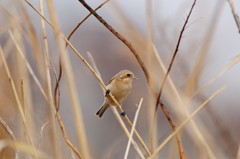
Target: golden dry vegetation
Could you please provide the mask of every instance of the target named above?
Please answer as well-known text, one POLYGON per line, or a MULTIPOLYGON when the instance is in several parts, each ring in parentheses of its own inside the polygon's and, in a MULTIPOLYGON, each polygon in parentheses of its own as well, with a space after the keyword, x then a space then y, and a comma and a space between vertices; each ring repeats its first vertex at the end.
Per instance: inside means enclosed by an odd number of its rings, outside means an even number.
MULTIPOLYGON (((239 82, 240 19, 238 15, 240 3, 236 1, 218 1, 196 0, 174 1, 115 1, 111 0, 103 1, 59 1, 1 0, 0 5, 1 16, 0 23, 0 122, 0 159, 23 159, 27 158, 58 159, 101 159, 135 158, 204 159, 240 159, 239 142, 239 102, 240 87, 239 82), (108 110, 100 120, 95 114, 103 102, 103 94, 106 90, 106 83, 119 71, 124 69, 131 70, 139 80, 133 81, 133 87, 122 107, 116 102, 116 106, 108 110), (124 109, 127 115, 123 117, 119 115, 124 109)), ((108 95, 114 99, 114 95, 108 95)))

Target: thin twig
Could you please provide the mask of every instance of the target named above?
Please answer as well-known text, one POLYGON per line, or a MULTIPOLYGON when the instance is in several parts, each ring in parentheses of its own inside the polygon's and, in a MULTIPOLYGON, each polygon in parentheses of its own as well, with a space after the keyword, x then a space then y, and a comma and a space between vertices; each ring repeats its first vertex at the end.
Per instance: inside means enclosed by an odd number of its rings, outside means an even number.
POLYGON ((229 3, 232 10, 233 15, 237 26, 239 31, 240 34, 240 19, 235 10, 234 5, 232 1, 233 0, 228 0, 229 3))
MULTIPOLYGON (((79 24, 75 27, 69 35, 67 39, 69 42, 70 40, 70 39, 73 34, 79 27, 87 18, 91 16, 92 13, 89 13, 79 24)), ((95 9, 94 11, 97 11, 99 9, 105 4, 109 1, 111 0, 107 0, 104 2, 95 9)), ((67 46, 67 42, 65 45, 65 49, 67 46)))
POLYGON ((129 153, 130 145, 133 135, 133 134, 137 121, 140 110, 140 109, 142 105, 143 98, 141 98, 140 103, 139 103, 137 111, 136 111, 134 119, 132 128, 128 142, 127 147, 125 153, 124 159, 127 159, 128 153, 129 153))
POLYGON ((57 75, 56 70, 52 61, 50 57, 49 56, 49 60, 53 70, 55 76, 56 82, 57 80, 57 75))
MULTIPOLYGON (((197 125, 193 119, 191 119, 190 122, 190 126, 191 126, 193 131, 197 137, 198 139, 206 149, 210 158, 212 159, 216 159, 206 140, 205 140, 203 136, 199 130, 197 126, 197 125)), ((181 97, 180 96, 173 82, 169 75, 168 80, 169 84, 171 89, 173 90, 174 94, 176 97, 176 102, 180 103, 180 109, 182 109, 186 116, 189 117, 190 115, 189 111, 185 107, 181 97)), ((165 68, 161 59, 154 45, 153 46, 154 53, 158 62, 160 66, 160 67, 165 74, 166 72, 166 68, 165 68)))
MULTIPOLYGON (((11 130, 4 120, 0 117, 0 122, 3 127, 10 136, 12 140, 16 141, 16 138, 11 130)), ((20 153, 21 152, 17 149, 16 148, 15 159, 19 159, 20 153)))
MULTIPOLYGON (((169 73, 172 67, 173 63, 178 51, 179 47, 182 37, 182 35, 188 22, 190 16, 195 5, 196 1, 197 0, 194 0, 194 1, 187 17, 180 33, 179 38, 177 43, 176 48, 173 55, 172 59, 170 63, 167 71, 165 75, 159 91, 157 99, 155 106, 155 111, 153 119, 153 122, 155 123, 156 114, 157 112, 158 106, 162 92, 163 88, 169 73)), ((185 158, 184 152, 181 146, 179 144, 179 148, 180 158, 185 158)), ((174 132, 176 128, 174 125, 171 125, 173 130, 174 132)), ((178 141, 180 141, 180 136, 179 138, 177 134, 176 136, 177 140, 178 141)), ((153 127, 151 132, 153 133, 153 127)), ((153 124, 152 128, 154 125, 156 124, 153 124)), ((161 105, 160 105, 161 107, 163 106, 161 105)), ((178 143, 179 143, 179 142, 176 142, 178 143)))
MULTIPOLYGON (((160 88, 160 90, 158 94, 156 105, 155 108, 157 112, 157 110, 158 104, 160 99, 164 84, 165 84, 166 80, 171 69, 175 58, 178 51, 179 47, 182 37, 182 35, 185 29, 187 23, 194 7, 196 2, 196 0, 194 0, 194 1, 191 8, 186 20, 184 24, 180 33, 179 38, 177 43, 176 48, 173 55, 172 59, 170 63, 167 71, 164 77, 162 84, 160 88)), ((156 115, 156 112, 155 113, 156 115)))
MULTIPOLYGON (((93 69, 87 62, 78 52, 73 46, 62 33, 58 30, 63 39, 65 40, 72 49, 77 55, 84 63, 94 75, 105 90, 107 90, 106 86, 105 85, 100 79, 96 73, 93 69)), ((136 130, 134 132, 137 138, 148 155, 150 156, 151 154, 146 145, 136 130)), ((30 2, 27 1, 29 0, 24 0, 43 18, 54 30, 56 30, 55 26, 48 21, 30 2)), ((118 108, 121 111, 119 112, 123 112, 123 110, 119 104, 113 96, 114 95, 110 94, 109 95, 115 103, 118 108)), ((132 126, 132 124, 126 114, 124 117, 129 125, 131 128, 132 126)))
POLYGON ((225 86, 216 92, 207 100, 196 110, 180 125, 179 126, 175 131, 176 132, 174 132, 162 143, 152 155, 152 156, 149 157, 149 159, 151 159, 166 146, 166 145, 177 133, 178 132, 184 127, 182 126, 185 126, 187 122, 191 119, 202 109, 217 95, 221 92, 227 87, 225 86))
MULTIPOLYGON (((66 131, 63 124, 58 111, 57 113, 56 111, 56 116, 58 120, 60 128, 61 128, 62 134, 64 139, 67 144, 75 153, 79 158, 80 159, 82 159, 82 157, 80 153, 79 152, 69 140, 67 136, 66 131)), ((56 104, 55 106, 57 106, 56 104)), ((57 110, 57 107, 56 108, 57 110)))
MULTIPOLYGON (((74 147, 74 146, 68 139, 65 128, 62 122, 58 111, 59 107, 58 105, 60 102, 60 89, 61 88, 57 87, 58 91, 58 97, 59 101, 55 100, 58 98, 56 98, 56 94, 54 92, 54 99, 56 112, 56 116, 58 120, 60 128, 61 128, 62 134, 65 141, 68 145, 71 150, 80 158, 78 159, 82 159, 82 157, 78 150, 74 147)), ((58 81, 56 71, 52 62, 51 59, 49 59, 51 63, 52 67, 54 71, 54 74, 57 82, 57 79, 58 81)))
POLYGON ((58 82, 59 82, 58 79, 57 75, 56 70, 52 61, 50 57, 49 56, 49 60, 53 70, 55 77, 56 82, 56 86, 54 90, 54 102, 57 103, 57 110, 56 111, 60 110, 59 109, 60 101, 60 88, 58 82), (58 93, 58 98, 56 97, 56 93, 58 93))
MULTIPOLYGON (((65 141, 68 145, 71 150, 72 153, 72 151, 80 158, 78 159, 82 159, 82 157, 80 153, 78 151, 68 139, 65 129, 65 128, 62 122, 58 111, 59 107, 58 105, 60 101, 60 89, 61 88, 57 87, 58 91, 58 97, 59 101, 56 100, 56 94, 54 94, 54 99, 56 112, 56 116, 58 120, 59 124, 60 127, 63 135, 63 137, 65 141)), ((56 80, 56 81, 58 80, 57 77, 56 71, 51 59, 49 57, 49 60, 52 66, 56 80)))
POLYGON ((37 148, 39 148, 43 134, 43 131, 46 125, 47 125, 51 122, 49 121, 45 123, 41 128, 39 140, 37 146, 37 148))
POLYGON ((25 101, 24 97, 25 99, 24 92, 24 87, 23 80, 21 77, 20 81, 21 85, 21 90, 22 100, 22 104, 24 116, 26 116, 25 107, 25 101))
MULTIPOLYGON (((51 122, 49 121, 47 122, 42 126, 40 131, 40 135, 36 149, 37 148, 39 148, 42 138, 43 134, 44 127, 51 122)), ((32 159, 34 157, 32 156, 29 158, 32 159)))
POLYGON ((56 111, 59 111, 60 103, 60 90, 59 85, 62 75, 62 68, 61 55, 59 58, 59 74, 55 85, 54 94, 54 102, 57 103, 57 107, 56 111), (58 93, 58 99, 56 95, 56 94, 58 93))
POLYGON ((185 27, 185 30, 190 26, 198 21, 199 21, 204 18, 202 17, 198 19, 191 23, 185 27))

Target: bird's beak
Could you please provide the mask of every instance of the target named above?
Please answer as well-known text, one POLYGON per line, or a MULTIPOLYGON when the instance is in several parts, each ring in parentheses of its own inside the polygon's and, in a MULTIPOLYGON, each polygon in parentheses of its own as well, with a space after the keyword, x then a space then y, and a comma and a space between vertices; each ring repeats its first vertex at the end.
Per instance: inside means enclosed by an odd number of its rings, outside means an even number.
POLYGON ((133 79, 138 80, 138 78, 134 76, 133 79))

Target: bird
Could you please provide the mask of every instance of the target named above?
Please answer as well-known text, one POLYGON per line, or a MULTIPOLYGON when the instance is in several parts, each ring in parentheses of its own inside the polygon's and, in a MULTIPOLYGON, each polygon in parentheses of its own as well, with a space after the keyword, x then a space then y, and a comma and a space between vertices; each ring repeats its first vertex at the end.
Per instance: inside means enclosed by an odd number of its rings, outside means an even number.
MULTIPOLYGON (((127 97, 127 96, 131 90, 132 86, 132 81, 133 79, 137 79, 131 71, 127 70, 123 70, 118 73, 110 80, 108 85, 107 86, 107 90, 105 95, 105 99, 103 104, 96 114, 99 118, 102 118, 103 115, 106 110, 111 106, 117 105, 115 103, 108 94, 110 91, 121 106, 123 102, 124 102, 127 97)), ((125 114, 125 112, 124 112, 120 114, 124 116, 125 114)))

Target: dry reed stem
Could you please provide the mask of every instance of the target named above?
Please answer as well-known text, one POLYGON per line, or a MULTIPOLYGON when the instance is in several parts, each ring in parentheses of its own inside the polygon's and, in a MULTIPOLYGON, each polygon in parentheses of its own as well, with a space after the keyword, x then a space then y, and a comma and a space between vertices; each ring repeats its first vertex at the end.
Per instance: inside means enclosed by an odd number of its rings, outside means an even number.
POLYGON ((240 61, 240 55, 239 55, 230 63, 218 74, 206 84, 198 90, 192 95, 190 100, 194 98, 202 91, 216 80, 221 76, 229 69, 240 61))
POLYGON ((192 72, 186 81, 185 85, 185 93, 184 91, 185 96, 192 96, 193 93, 197 86, 198 82, 200 78, 199 77, 201 73, 202 69, 205 66, 204 63, 206 59, 211 42, 217 23, 217 22, 219 19, 219 15, 224 5, 223 1, 218 1, 220 2, 216 2, 216 5, 213 12, 214 12, 211 19, 210 23, 207 28, 208 29, 206 33, 204 38, 203 43, 200 50, 198 54, 197 61, 196 59, 195 65, 192 72))
MULTIPOLYGON (((2 118, 0 116, 0 122, 3 127, 9 135, 12 140, 16 141, 16 138, 10 128, 2 118)), ((20 153, 20 151, 19 150, 15 148, 16 152, 15 155, 15 159, 19 159, 20 153)))
MULTIPOLYGON (((56 112, 56 114, 61 130, 65 141, 69 146, 77 155, 80 159, 82 158, 79 152, 78 151, 68 139, 66 133, 65 129, 61 120, 59 113, 57 111, 58 111, 58 107, 56 110, 57 114, 56 112)), ((44 47, 45 46, 44 50, 45 55, 45 59, 47 70, 47 77, 51 78, 50 77, 50 71, 49 64, 48 61, 47 63, 48 59, 51 61, 50 62, 52 61, 49 59, 49 56, 47 52, 48 52, 47 43, 48 42, 43 42, 45 43, 44 47), (49 69, 49 73, 48 71, 49 69)), ((46 20, 42 13, 38 12, 35 7, 34 8, 27 0, 26 2, 36 11, 41 15, 42 19, 46 20)), ((41 34, 43 35, 43 39, 45 41, 44 39, 46 39, 46 33, 41 34)), ((45 25, 44 27, 42 23, 42 29, 46 30, 45 29, 45 25)), ((47 22, 53 27, 51 23, 48 20, 47 22)), ((56 76, 56 72, 54 68, 54 72, 56 76)), ((56 100, 55 103, 57 103, 56 100)), ((43 32, 45 32, 44 30, 43 32)), ((41 8, 41 5, 40 6, 41 8)), ((49 79, 48 80, 49 82, 49 79)), ((59 92, 60 94, 60 91, 59 92)), ((59 99, 60 101, 60 98, 59 99)))
MULTIPOLYGON (((73 46, 66 38, 61 32, 59 32, 62 37, 68 44, 77 55, 84 63, 90 70, 97 79, 104 89, 107 90, 106 86, 105 85, 98 76, 92 68, 87 62, 78 52, 73 46)), ((148 155, 150 156, 151 154, 146 145, 136 130, 135 129, 134 133, 141 144, 148 155)), ((24 0, 43 18, 54 30, 56 30, 55 26, 50 23, 31 3, 29 3, 28 0, 24 0)), ((112 95, 113 94, 109 94, 109 95, 115 103, 120 111, 121 112, 123 112, 123 110, 119 104, 116 100, 112 95)), ((132 126, 132 125, 130 121, 127 116, 126 114, 124 117, 129 125, 131 128, 132 126)))
MULTIPOLYGON (((216 158, 213 153, 208 144, 199 130, 196 123, 195 123, 193 119, 190 120, 190 125, 192 128, 192 129, 197 137, 198 139, 206 149, 208 152, 208 154, 211 159, 215 159, 216 158)), ((182 109, 187 117, 191 116, 190 115, 190 114, 186 107, 185 107, 181 97, 180 96, 173 82, 172 81, 170 76, 169 76, 167 81, 169 82, 170 86, 170 87, 173 91, 176 97, 177 97, 177 101, 180 102, 181 109, 182 109)), ((166 72, 166 68, 165 68, 161 59, 154 45, 152 45, 154 50, 155 56, 160 66, 160 67, 165 74, 166 72)))
POLYGON ((162 148, 164 148, 169 141, 176 135, 179 130, 182 130, 180 129, 184 127, 182 126, 185 126, 187 122, 191 119, 202 109, 217 95, 221 92, 227 87, 225 85, 224 87, 217 91, 207 100, 198 108, 180 125, 179 126, 176 130, 176 131, 171 134, 157 149, 152 155, 152 156, 149 157, 149 159, 152 159, 156 154, 162 150, 162 148))
MULTIPOLYGON (((130 138, 130 134, 127 128, 126 127, 126 126, 120 116, 116 108, 117 107, 111 106, 111 108, 115 116, 119 122, 127 137, 130 138)), ((134 149, 138 155, 140 159, 145 159, 145 158, 137 144, 133 139, 131 139, 131 143, 134 149)))
MULTIPOLYGON (((87 18, 91 16, 92 13, 89 13, 79 24, 75 27, 69 35, 67 39, 69 42, 70 40, 70 39, 73 34, 79 27, 87 18)), ((104 2, 95 9, 94 11, 97 11, 99 9, 105 4, 109 1, 111 0, 107 0, 104 2)), ((65 49, 67 46, 67 42, 65 45, 65 49)))
MULTIPOLYGON (((187 96, 190 101, 192 95, 196 92, 196 90, 198 83, 199 77, 203 68, 204 68, 206 59, 207 58, 206 54, 210 51, 208 51, 210 46, 211 46, 211 41, 213 37, 213 35, 216 29, 220 16, 219 16, 222 10, 224 5, 224 1, 218 1, 220 2, 216 2, 216 5, 212 16, 209 24, 207 28, 208 28, 205 36, 203 42, 201 49, 197 58, 197 62, 195 62, 195 67, 190 75, 189 79, 187 80, 185 85, 186 85, 185 95, 183 96, 187 96)), ((226 135, 225 132, 226 132, 223 126, 218 126, 221 124, 218 124, 221 119, 217 117, 216 112, 214 109, 213 111, 211 107, 207 107, 207 110, 209 114, 212 114, 210 116, 214 122, 219 131, 219 134, 223 134, 226 135)), ((230 137, 224 142, 226 143, 225 145, 230 142, 231 144, 233 143, 230 137)), ((217 145, 223 147, 226 147, 221 144, 217 145)))
POLYGON ((239 31, 240 34, 240 19, 238 15, 235 10, 234 5, 232 1, 233 0, 228 0, 229 3, 232 10, 232 13, 234 18, 239 31))
POLYGON ((26 23, 25 23, 28 27, 27 32, 30 32, 30 34, 28 34, 32 43, 31 42, 31 47, 32 45, 34 51, 33 52, 35 56, 35 60, 37 61, 37 66, 40 74, 43 80, 45 76, 44 63, 44 61, 41 54, 41 50, 38 42, 37 35, 34 29, 32 22, 29 17, 27 11, 24 7, 22 3, 22 0, 17 0, 18 3, 20 7, 20 11, 24 14, 22 14, 24 19, 26 23))
MULTIPOLYGON (((35 103, 33 103, 33 93, 31 87, 31 82, 29 72, 21 56, 18 52, 17 48, 14 45, 11 38, 9 36, 9 39, 13 45, 15 56, 17 66, 15 71, 17 75, 24 79, 24 92, 25 100, 24 98, 25 104, 25 112, 26 110, 25 116, 29 129, 30 135, 34 140, 35 138, 35 126, 33 118, 33 107, 35 103)), ((21 19, 19 15, 19 10, 18 6, 13 3, 17 2, 13 0, 10 0, 11 6, 12 7, 8 8, 6 12, 8 16, 7 16, 9 21, 11 24, 11 29, 16 40, 19 46, 24 54, 26 53, 25 49, 25 45, 23 41, 23 36, 25 37, 32 36, 28 34, 30 33, 29 32, 23 25, 24 22, 20 22, 21 19)), ((24 136, 28 144, 31 144, 24 129, 23 130, 24 136)), ((29 41, 30 38, 25 38, 29 41)), ((31 41, 29 44, 31 45, 31 41)), ((18 123, 21 124, 23 123, 18 123)))
POLYGON ((42 159, 54 159, 52 158, 45 153, 40 150, 39 150, 34 147, 21 142, 14 141, 5 139, 1 140, 0 141, 0 150, 5 147, 9 146, 13 148, 18 148, 20 151, 29 153, 34 152, 36 152, 36 155, 40 157, 42 159))
MULTIPOLYGON (((87 52, 88 59, 89 59, 91 64, 92 64, 94 70, 98 76, 101 81, 103 81, 100 73, 93 58, 90 52, 87 52)), ((103 85, 100 85, 103 91, 104 96, 106 92, 106 90, 104 89, 105 88, 101 86, 103 85)))
POLYGON ((133 132, 134 132, 138 117, 140 110, 140 109, 142 105, 143 98, 142 97, 138 106, 137 104, 138 108, 135 114, 135 116, 133 121, 133 125, 131 130, 130 135, 127 146, 125 153, 124 159, 127 159, 130 147, 130 144, 133 136, 133 132))
MULTIPOLYGON (((7 60, 10 53, 10 49, 11 50, 13 46, 12 41, 9 37, 6 43, 3 48, 3 49, 5 53, 5 57, 7 60)), ((3 63, 2 62, 1 60, 0 62, 0 68, 1 68, 3 63)))
MULTIPOLYGON (((218 1, 220 2, 217 2, 211 18, 211 21, 207 27, 208 29, 205 35, 202 46, 198 54, 197 61, 196 59, 195 65, 192 72, 186 81, 185 85, 185 90, 183 94, 185 94, 182 96, 188 97, 188 100, 191 100, 190 96, 191 97, 195 91, 196 88, 202 71, 205 65, 206 55, 208 52, 211 42, 215 29, 217 22, 219 19, 219 15, 224 5, 223 1, 218 1)), ((207 151, 209 156, 215 157, 214 155, 211 151, 207 151)), ((214 118, 212 119, 218 122, 218 119, 214 118)), ((207 110, 212 109, 209 106, 207 110)), ((203 145, 208 146, 204 143, 203 141, 203 145)), ((188 103, 188 101, 184 101, 187 103, 188 103)), ((214 109, 212 113, 216 112, 214 111, 214 109)), ((213 117, 213 115, 210 116, 213 117)), ((196 130, 194 129, 193 129, 194 131, 196 130)))
POLYGON ((68 87, 69 96, 72 104, 71 103, 75 124, 75 125, 77 133, 79 146, 82 150, 83 158, 85 159, 89 159, 90 155, 88 147, 87 138, 85 131, 83 117, 82 119, 82 114, 77 92, 74 78, 70 61, 69 57, 67 53, 64 48, 64 43, 61 37, 62 36, 58 23, 54 7, 52 0, 48 0, 47 3, 49 13, 51 20, 52 20, 55 27, 54 32, 56 40, 58 46, 59 54, 62 58, 63 64, 63 68, 66 75, 66 79, 68 87))
MULTIPOLYGON (((46 30, 45 26, 45 22, 43 18, 41 18, 42 35, 43 45, 44 56, 45 66, 46 72, 45 70, 46 75, 47 91, 47 96, 49 101, 48 103, 49 115, 52 122, 51 123, 51 135, 53 147, 54 149, 55 157, 57 158, 62 155, 60 154, 58 154, 59 147, 58 144, 58 136, 55 119, 55 112, 56 114, 55 108, 53 104, 52 90, 51 81, 50 66, 49 61, 49 57, 48 44, 46 30)), ((43 6, 43 4, 42 0, 39 0, 39 9, 42 15, 44 15, 43 6)))
POLYGON ((41 92, 47 101, 48 101, 47 97, 40 83, 31 67, 24 55, 21 49, 15 39, 10 29, 9 31, 10 37, 11 37, 13 42, 14 42, 15 47, 17 48, 18 52, 21 56, 29 72, 32 76, 35 82, 39 88, 41 92))
MULTIPOLYGON (((155 67, 153 51, 152 47, 152 43, 154 43, 153 24, 153 13, 152 8, 153 2, 152 0, 148 0, 147 4, 146 2, 147 21, 147 31, 146 29, 147 35, 147 44, 146 48, 147 56, 147 64, 149 68, 150 72, 151 80, 153 81, 149 82, 151 88, 155 88, 155 84, 153 79, 155 79, 156 68, 155 67)), ((150 120, 149 121, 150 129, 151 133, 150 138, 151 152, 152 154, 157 147, 158 146, 157 141, 157 123, 154 119, 152 119, 150 120), (154 125, 151 124, 154 123, 154 125)), ((155 111, 154 107, 150 107, 152 108, 149 108, 149 116, 151 117, 154 115, 155 111)), ((149 100, 150 98, 148 105, 154 105, 155 102, 154 99, 151 99, 151 94, 149 94, 149 100)))
MULTIPOLYGON (((136 142, 132 139, 130 139, 130 135, 127 128, 126 127, 123 121, 122 122, 122 118, 119 115, 115 107, 111 107, 112 110, 115 116, 120 124, 120 125, 124 131, 126 135, 129 139, 129 141, 131 141, 133 147, 137 153, 140 158, 144 158, 144 156, 138 146, 136 142)), ((100 72, 99 72, 95 62, 90 52, 87 52, 88 56, 88 57, 94 68, 94 70, 101 81, 103 82, 101 76, 100 72)), ((102 85, 101 84, 102 91, 103 89, 103 93, 104 95, 106 91, 102 85)), ((135 129, 133 129, 131 130, 135 131, 135 129)))
MULTIPOLYGON (((0 47, 0 55, 2 59, 4 67, 8 77, 13 93, 16 101, 19 112, 23 122, 24 128, 26 131, 27 136, 30 142, 30 145, 33 146, 33 141, 30 135, 30 134, 27 124, 26 119, 24 115, 20 101, 17 94, 16 88, 15 86, 12 78, 7 64, 3 53, 2 50, 1 45, 0 47)), ((31 152, 34 156, 37 159, 37 156, 35 151, 31 152)))
POLYGON ((25 99, 24 92, 24 87, 23 80, 21 77, 20 81, 21 85, 21 91, 22 103, 22 107, 24 115, 25 116, 26 116, 25 107, 25 101, 24 97, 25 99))

